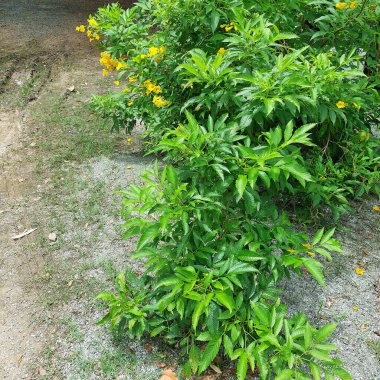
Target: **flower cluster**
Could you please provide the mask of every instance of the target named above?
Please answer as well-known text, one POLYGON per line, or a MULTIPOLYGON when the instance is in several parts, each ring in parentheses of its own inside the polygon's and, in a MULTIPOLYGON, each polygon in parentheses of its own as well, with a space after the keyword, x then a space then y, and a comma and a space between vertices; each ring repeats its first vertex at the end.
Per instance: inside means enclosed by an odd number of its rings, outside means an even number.
POLYGON ((221 24, 220 27, 221 28, 226 30, 227 32, 233 29, 236 31, 238 30, 238 29, 234 22, 230 22, 230 24, 221 24))
POLYGON ((113 59, 110 54, 105 52, 101 52, 101 57, 99 60, 100 64, 106 68, 106 69, 101 70, 103 71, 103 76, 107 76, 109 73, 118 68, 120 63, 117 59, 113 59))
MULTIPOLYGON (((348 103, 341 100, 339 100, 336 104, 337 107, 341 109, 347 107, 349 104, 348 103)), ((361 108, 361 106, 354 102, 352 102, 353 107, 357 109, 358 110, 362 109, 361 108)))
POLYGON ((150 47, 147 54, 141 54, 137 56, 137 61, 140 61, 148 58, 152 58, 155 57, 153 61, 158 62, 162 59, 163 53, 164 55, 166 51, 166 47, 157 47, 153 46, 151 47, 150 47))
POLYGON ((171 103, 159 96, 154 96, 153 100, 153 104, 157 107, 162 107, 166 106, 170 104, 171 103))
MULTIPOLYGON (((86 30, 86 28, 84 25, 80 25, 75 28, 77 32, 85 33, 86 31, 87 36, 88 38, 89 36, 89 41, 91 42, 95 40, 100 40, 100 36, 98 33, 94 32, 90 29, 87 29, 87 33, 86 30)), ((92 20, 95 21, 96 23, 96 20, 92 20)))
POLYGON ((353 1, 348 3, 342 2, 336 3, 335 6, 338 9, 355 9, 356 7, 357 1, 353 1))
POLYGON ((148 95, 152 93, 158 94, 161 93, 161 87, 152 83, 149 79, 144 82, 144 86, 146 87, 146 94, 148 95))

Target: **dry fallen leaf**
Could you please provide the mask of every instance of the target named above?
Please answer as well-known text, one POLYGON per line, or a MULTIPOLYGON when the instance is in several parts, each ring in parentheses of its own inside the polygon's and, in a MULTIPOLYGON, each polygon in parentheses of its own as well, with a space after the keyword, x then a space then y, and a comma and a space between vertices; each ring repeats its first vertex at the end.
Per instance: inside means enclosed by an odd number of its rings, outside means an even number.
POLYGON ((34 143, 33 141, 30 145, 30 147, 35 147, 36 145, 35 141, 34 143))
POLYGON ((73 283, 73 280, 70 280, 68 283, 68 287, 71 287, 73 283))
POLYGON ((220 369, 220 368, 213 364, 210 364, 210 366, 217 374, 221 374, 222 372, 220 369))
POLYGON ((173 371, 169 370, 165 370, 161 376, 159 380, 178 380, 178 378, 173 371))
POLYGON ((49 234, 48 237, 50 241, 55 242, 57 239, 57 235, 53 232, 49 234))
POLYGON ((19 234, 12 237, 13 240, 17 240, 22 238, 28 235, 37 230, 37 228, 35 228, 33 229, 27 230, 22 233, 19 234))
POLYGON ((159 368, 163 368, 167 367, 166 363, 155 361, 154 364, 155 365, 159 368))
POLYGON ((40 367, 38 370, 38 374, 41 376, 46 376, 47 374, 46 370, 44 368, 40 367))
POLYGON ((17 357, 17 361, 19 367, 23 359, 23 354, 18 354, 17 357))
POLYGON ((369 324, 368 323, 364 323, 360 325, 360 329, 363 330, 367 330, 369 328, 369 324))
POLYGON ((151 344, 147 343, 145 346, 145 349, 148 354, 151 354, 153 350, 153 346, 151 344))
POLYGON ((327 299, 325 303, 325 307, 327 308, 331 308, 332 304, 333 306, 333 301, 331 299, 327 299))

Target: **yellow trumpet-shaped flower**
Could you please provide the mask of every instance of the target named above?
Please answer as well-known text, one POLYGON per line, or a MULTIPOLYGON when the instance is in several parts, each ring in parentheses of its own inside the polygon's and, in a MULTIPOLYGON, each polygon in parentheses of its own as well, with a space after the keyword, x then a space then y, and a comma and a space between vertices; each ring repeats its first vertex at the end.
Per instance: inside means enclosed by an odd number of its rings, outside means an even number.
POLYGON ((76 29, 75 27, 76 31, 83 33, 85 32, 85 26, 83 25, 79 25, 81 26, 77 26, 76 29))
POLYGON ((341 109, 346 107, 347 105, 347 103, 343 101, 342 102, 341 100, 337 102, 336 105, 337 107, 341 109))
POLYGON ((355 271, 357 275, 364 275, 365 271, 364 269, 357 267, 355 267, 355 271))
POLYGON ((161 97, 159 96, 154 96, 153 101, 152 101, 155 106, 158 107, 163 107, 169 105, 169 102, 161 97))
POLYGON ((343 9, 347 8, 348 5, 347 4, 343 2, 338 2, 340 3, 336 3, 335 6, 337 9, 343 9))

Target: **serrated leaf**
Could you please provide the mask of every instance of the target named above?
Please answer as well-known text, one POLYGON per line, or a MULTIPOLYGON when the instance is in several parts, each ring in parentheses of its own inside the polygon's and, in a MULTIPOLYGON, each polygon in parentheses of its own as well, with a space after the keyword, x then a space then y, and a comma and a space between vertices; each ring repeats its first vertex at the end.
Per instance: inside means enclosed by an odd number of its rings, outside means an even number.
POLYGON ((315 260, 304 258, 303 263, 311 275, 323 286, 325 286, 325 283, 323 273, 321 269, 322 265, 321 263, 315 260))
POLYGON ((312 362, 310 362, 310 369, 314 380, 321 380, 321 372, 319 366, 312 362))
POLYGON ((240 357, 237 364, 237 379, 240 380, 245 380, 248 368, 248 356, 246 351, 244 351, 240 356, 240 357))
POLYGON ((231 312, 233 311, 235 307, 235 303, 232 297, 226 293, 225 292, 221 292, 216 294, 216 299, 231 312))
POLYGON ((192 315, 192 324, 193 330, 196 330, 199 320, 200 317, 203 312, 204 308, 204 302, 199 302, 196 306, 192 315))
POLYGON ((201 360, 199 365, 198 374, 200 374, 206 370, 214 359, 218 353, 222 340, 222 338, 218 338, 220 339, 213 340, 209 342, 208 343, 204 352, 203 353, 201 360))
POLYGON ((239 195, 238 200, 240 200, 243 195, 244 192, 247 184, 247 176, 245 175, 239 175, 237 180, 236 181, 236 188, 238 192, 239 195))
POLYGON ((326 339, 335 329, 337 325, 335 323, 325 324, 322 328, 321 327, 318 331, 315 337, 316 341, 319 342, 320 342, 326 339))

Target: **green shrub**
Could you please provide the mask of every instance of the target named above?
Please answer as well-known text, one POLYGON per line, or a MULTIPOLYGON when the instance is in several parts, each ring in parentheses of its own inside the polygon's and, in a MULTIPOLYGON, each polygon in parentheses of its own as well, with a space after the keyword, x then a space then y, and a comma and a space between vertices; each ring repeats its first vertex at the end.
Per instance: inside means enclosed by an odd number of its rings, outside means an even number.
POLYGON ((340 361, 329 356, 336 346, 324 341, 336 326, 327 325, 319 329, 312 327, 303 314, 287 318, 285 305, 281 304, 278 282, 293 271, 299 275, 304 267, 323 286, 323 261, 332 259, 331 252, 342 252, 339 243, 332 238, 334 230, 321 229, 310 239, 298 226, 310 220, 312 215, 330 208, 335 218, 348 207, 350 199, 372 192, 379 194, 379 145, 370 128, 377 120, 377 69, 373 59, 377 52, 375 25, 379 10, 374 1, 336 3, 329 1, 274 1, 176 0, 140 0, 132 9, 124 10, 117 5, 106 6, 89 19, 88 36, 99 41, 104 76, 111 75, 119 90, 93 99, 94 108, 113 123, 113 129, 131 131, 137 119, 143 119, 147 145, 152 153, 161 154, 169 164, 159 170, 158 165, 143 176, 144 186, 132 186, 123 192, 123 216, 126 220, 124 237, 139 235, 135 258, 144 260, 146 270, 140 278, 126 271, 117 278, 118 294, 104 293, 98 296, 109 303, 109 313, 102 319, 138 338, 145 333, 163 336, 169 343, 179 345, 188 356, 184 371, 185 376, 204 373, 219 352, 237 362, 238 379, 245 379, 249 369, 258 368, 260 379, 318 379, 349 378, 340 361))

